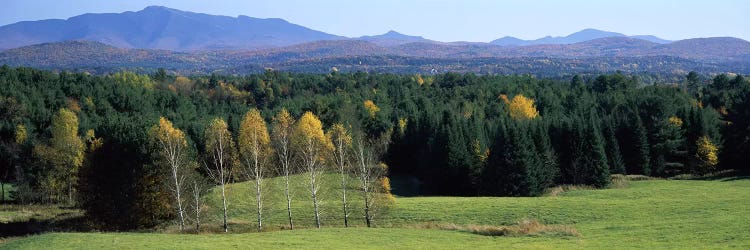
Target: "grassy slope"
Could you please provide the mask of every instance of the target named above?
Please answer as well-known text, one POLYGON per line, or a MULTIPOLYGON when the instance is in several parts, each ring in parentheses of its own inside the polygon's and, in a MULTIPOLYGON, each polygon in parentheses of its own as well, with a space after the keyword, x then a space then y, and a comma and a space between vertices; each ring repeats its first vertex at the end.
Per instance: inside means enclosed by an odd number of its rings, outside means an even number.
MULTIPOLYGON (((234 226, 236 231, 255 230, 257 220, 255 190, 254 182, 243 182, 227 186, 228 205, 228 213, 230 228, 234 226)), ((325 175, 318 181, 322 186, 319 191, 320 208, 323 226, 343 226, 343 217, 340 186, 342 182, 339 175, 325 175)), ((262 199, 264 204, 264 225, 269 229, 279 229, 288 227, 288 219, 282 178, 275 178, 263 185, 265 198, 262 199)), ((307 228, 314 227, 314 216, 311 195, 307 186, 306 175, 296 175, 291 178, 293 217, 295 228, 307 228)), ((360 193, 356 191, 357 183, 355 179, 347 179, 348 186, 347 197, 350 209, 350 225, 360 225, 364 226, 362 206, 362 198, 360 193)), ((207 201, 209 209, 208 213, 214 224, 218 224, 222 216, 220 191, 217 187, 207 201)))
MULTIPOLYGON (((750 248, 750 226, 746 219, 750 209, 750 180, 722 181, 659 181, 632 182, 630 188, 622 189, 571 191, 557 197, 519 198, 473 198, 437 197, 399 198, 395 207, 378 222, 382 226, 408 226, 427 222, 500 225, 511 224, 521 218, 536 218, 548 224, 571 224, 581 233, 582 237, 535 236, 519 237, 490 237, 450 231, 401 228, 349 228, 332 228, 221 235, 196 235, 117 233, 56 233, 30 237, 10 242, 0 248, 21 249, 43 248, 53 245, 57 248, 149 248, 284 247, 316 247, 338 248, 361 246, 384 248, 457 248, 478 247, 482 248, 515 247, 545 248, 574 247, 601 248, 693 248, 716 247, 750 248)), ((241 210, 236 208, 249 205, 252 201, 247 204, 235 203, 235 223, 252 224, 254 212, 251 208, 241 210)), ((298 207, 299 223, 310 224, 303 207, 298 207)), ((327 205, 332 214, 337 208, 335 200, 329 199, 327 205)), ((281 225, 275 217, 270 217, 270 224, 281 225)), ((330 225, 338 221, 328 216, 330 225)), ((298 203, 308 201, 300 196, 298 203)))

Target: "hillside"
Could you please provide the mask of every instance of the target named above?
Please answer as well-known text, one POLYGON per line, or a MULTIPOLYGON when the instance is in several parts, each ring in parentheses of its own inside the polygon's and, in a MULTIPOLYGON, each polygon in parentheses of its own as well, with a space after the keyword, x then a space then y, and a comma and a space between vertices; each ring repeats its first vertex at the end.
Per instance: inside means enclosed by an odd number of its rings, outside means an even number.
MULTIPOLYGON (((610 248, 713 248, 717 247, 750 248, 750 227, 744 220, 744 206, 750 199, 750 180, 724 179, 713 181, 689 181, 663 180, 630 182, 629 187, 620 189, 568 191, 557 197, 517 198, 499 198, 481 197, 475 198, 441 197, 397 198, 396 207, 383 218, 385 225, 381 228, 341 228, 333 225, 322 229, 285 230, 270 232, 220 235, 216 234, 198 235, 130 233, 51 233, 12 241, 0 246, 3 249, 38 249, 54 244, 58 249, 103 248, 229 248, 237 247, 268 248, 381 248, 385 249, 404 248, 504 248, 542 248, 546 247, 595 249, 610 248), (452 223, 460 225, 479 224, 505 225, 514 223, 520 218, 535 218, 545 223, 571 225, 582 234, 578 237, 547 235, 508 237, 490 237, 463 232, 434 229, 421 229, 416 225, 452 223)), ((336 206, 332 200, 327 206, 336 206)), ((244 216, 252 219, 251 213, 244 216)))
POLYGON ((252 49, 274 47, 322 40, 341 39, 341 37, 314 30, 279 19, 262 19, 245 16, 234 17, 211 15, 184 11, 158 6, 151 6, 136 12, 93 14, 80 15, 64 20, 59 19, 21 22, 0 27, 0 50, 35 44, 71 40, 83 40, 99 42, 122 48, 165 49, 169 50, 224 49, 252 49))
POLYGON ((517 74, 530 73, 541 76, 556 76, 592 72, 613 72, 617 70, 635 73, 643 72, 666 74, 694 71, 709 73, 731 72, 750 73, 750 43, 741 39, 725 38, 692 39, 668 44, 659 44, 633 38, 621 37, 609 37, 569 45, 537 45, 517 47, 505 47, 483 44, 455 43, 413 42, 390 46, 382 46, 362 40, 329 40, 258 50, 195 51, 181 52, 165 50, 131 49, 118 48, 101 43, 85 41, 69 41, 28 46, 0 52, 0 65, 37 67, 46 69, 86 71, 92 73, 116 72, 124 69, 142 72, 154 72, 158 67, 183 74, 207 74, 218 72, 241 74, 261 72, 266 68, 299 72, 325 73, 336 67, 341 70, 352 71, 403 73, 425 73, 450 71, 484 73, 517 74))
POLYGON ((655 53, 669 54, 680 57, 700 59, 711 61, 732 60, 738 60, 743 58, 747 58, 750 53, 750 42, 741 39, 730 37, 717 37, 713 38, 704 38, 688 39, 679 41, 666 45, 659 46, 655 48, 655 53))

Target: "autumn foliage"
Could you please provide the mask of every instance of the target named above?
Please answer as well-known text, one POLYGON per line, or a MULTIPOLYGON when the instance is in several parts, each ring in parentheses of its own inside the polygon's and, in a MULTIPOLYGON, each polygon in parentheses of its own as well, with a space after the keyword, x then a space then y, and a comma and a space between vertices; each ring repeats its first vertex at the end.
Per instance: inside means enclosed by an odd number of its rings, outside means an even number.
POLYGON ((698 161, 699 172, 706 173, 710 172, 715 170, 718 163, 718 147, 706 136, 701 136, 696 143, 697 151, 695 156, 698 161))
POLYGON ((533 99, 528 98, 521 94, 517 94, 508 104, 508 108, 510 115, 513 119, 520 120, 531 120, 537 118, 539 114, 534 103, 533 99))
POLYGON ((374 118, 376 114, 380 111, 380 108, 371 100, 365 100, 363 104, 368 113, 370 118, 374 118))

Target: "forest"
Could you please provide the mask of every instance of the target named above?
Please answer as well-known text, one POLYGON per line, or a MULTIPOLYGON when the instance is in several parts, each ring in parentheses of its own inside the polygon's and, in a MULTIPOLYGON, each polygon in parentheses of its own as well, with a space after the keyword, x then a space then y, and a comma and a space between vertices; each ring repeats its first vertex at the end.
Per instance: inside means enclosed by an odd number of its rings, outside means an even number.
MULTIPOLYGON (((351 179, 366 193, 393 193, 397 195, 506 196, 538 196, 554 186, 571 184, 603 188, 609 186, 612 174, 635 174, 658 177, 709 173, 729 169, 746 172, 750 153, 750 80, 735 74, 702 75, 692 71, 676 84, 646 84, 639 76, 620 73, 601 75, 577 75, 569 79, 542 79, 529 75, 485 75, 450 73, 430 75, 410 74, 340 73, 334 70, 326 74, 291 73, 271 70, 247 76, 217 75, 178 76, 160 70, 148 76, 125 71, 106 75, 39 70, 33 68, 1 66, 0 79, 0 179, 15 186, 11 196, 19 203, 68 203, 81 208, 98 229, 144 229, 169 220, 181 220, 184 212, 180 190, 185 197, 236 182, 255 181, 259 198, 262 179, 300 174, 309 176, 308 186, 317 212, 315 178, 327 173, 335 173, 351 179)), ((223 226, 226 231, 226 206, 223 226)))

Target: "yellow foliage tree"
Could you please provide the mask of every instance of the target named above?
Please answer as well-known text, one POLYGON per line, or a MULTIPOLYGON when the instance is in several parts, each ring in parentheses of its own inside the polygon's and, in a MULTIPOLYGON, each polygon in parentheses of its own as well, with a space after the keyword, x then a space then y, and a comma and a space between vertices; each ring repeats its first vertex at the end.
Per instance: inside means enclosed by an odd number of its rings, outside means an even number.
POLYGON ((228 233, 228 218, 226 192, 226 184, 231 181, 233 172, 232 169, 235 159, 234 148, 234 144, 231 133, 228 131, 228 127, 225 121, 220 118, 214 118, 205 131, 206 142, 205 143, 205 150, 212 162, 213 168, 207 168, 209 176, 220 186, 222 198, 223 210, 223 230, 228 233))
POLYGON ((718 147, 711 141, 709 137, 704 135, 699 138, 696 143, 696 154, 695 156, 698 161, 699 171, 703 173, 707 173, 715 170, 718 163, 718 147))
POLYGON ((332 148, 331 144, 324 134, 321 121, 313 113, 308 111, 300 118, 295 129, 295 142, 298 154, 302 162, 302 166, 307 172, 309 184, 309 188, 312 197, 315 216, 316 227, 321 228, 320 218, 318 192, 320 185, 319 178, 325 168, 324 156, 326 152, 330 152, 332 148))
POLYGON ((52 123, 51 130, 52 134, 51 143, 52 148, 58 158, 52 162, 56 162, 58 173, 60 173, 60 177, 67 181, 68 187, 68 200, 72 205, 73 199, 73 183, 77 182, 77 174, 84 161, 84 154, 85 146, 83 141, 78 135, 78 131, 79 125, 77 116, 74 112, 65 108, 61 108, 58 112, 52 119, 52 123))
POLYGON ((344 216, 344 223, 345 227, 348 227, 348 219, 349 215, 348 210, 348 206, 346 194, 347 188, 347 178, 350 168, 348 158, 348 152, 350 152, 352 143, 352 138, 349 132, 343 124, 339 123, 336 123, 332 125, 327 134, 328 139, 332 142, 333 148, 332 155, 338 172, 341 177, 342 201, 344 216))
POLYGON ((253 108, 247 112, 242 121, 239 129, 238 144, 240 157, 245 168, 245 172, 248 178, 253 179, 255 183, 256 205, 257 203, 257 227, 258 231, 262 231, 262 189, 263 179, 267 171, 266 166, 269 157, 272 153, 272 149, 270 145, 270 138, 265 121, 258 110, 253 108))
POLYGON ((408 124, 408 118, 399 118, 398 122, 398 126, 400 134, 403 135, 405 134, 406 128, 408 124))
POLYGON ((183 76, 178 76, 177 78, 176 76, 174 83, 175 89, 179 94, 184 95, 190 95, 193 90, 195 83, 188 78, 183 76))
POLYGON ((425 80, 422 78, 421 74, 417 74, 414 76, 414 80, 421 86, 425 83, 425 80))
POLYGON ((285 182, 285 196, 287 200, 287 206, 288 218, 290 229, 294 229, 291 207, 292 197, 290 193, 290 176, 293 172, 290 162, 291 158, 291 142, 294 131, 294 119, 288 111, 284 108, 274 117, 272 131, 273 129, 272 137, 274 146, 277 154, 281 169, 280 170, 285 182))
POLYGON ((681 118, 674 116, 672 116, 668 118, 668 121, 670 125, 677 128, 681 128, 683 124, 683 120, 681 118))
POLYGON ((88 129, 84 137, 86 142, 88 143, 88 151, 91 152, 95 151, 103 146, 103 139, 101 138, 97 138, 93 129, 88 129))
POLYGON ((534 103, 534 100, 526 97, 521 94, 518 94, 511 100, 508 106, 509 111, 511 118, 518 120, 529 120, 537 118, 539 115, 534 103))
MULTIPOLYGON (((185 211, 182 204, 182 188, 185 177, 184 170, 186 166, 187 148, 187 141, 184 132, 178 129, 173 127, 173 125, 168 119, 161 117, 157 125, 154 125, 149 132, 151 142, 159 151, 159 155, 168 163, 170 170, 170 177, 172 184, 171 189, 174 194, 177 206, 177 210, 179 219, 179 226, 180 230, 184 230, 185 220, 185 211)), ((93 137, 93 130, 90 135, 93 137)))
POLYGON ((28 137, 28 132, 25 126, 20 124, 16 126, 15 132, 15 136, 14 140, 16 144, 24 144, 26 141, 28 137))
POLYGON ((148 75, 142 75, 126 71, 122 71, 124 72, 119 72, 112 75, 111 77, 114 82, 118 84, 131 84, 136 86, 143 87, 149 89, 153 89, 154 83, 148 75))
POLYGON ((374 118, 378 111, 379 113, 380 109, 372 100, 365 100, 363 106, 364 104, 364 107, 367 111, 370 117, 370 118, 374 118))

